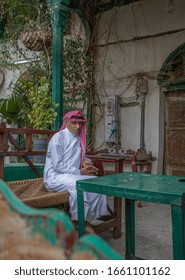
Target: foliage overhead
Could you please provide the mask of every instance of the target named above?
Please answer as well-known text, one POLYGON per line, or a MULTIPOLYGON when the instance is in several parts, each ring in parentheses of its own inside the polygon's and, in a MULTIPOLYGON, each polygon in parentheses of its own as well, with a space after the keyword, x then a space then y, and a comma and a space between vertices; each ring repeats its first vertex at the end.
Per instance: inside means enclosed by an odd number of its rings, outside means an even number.
POLYGON ((19 37, 21 31, 31 22, 37 24, 38 22, 41 23, 48 22, 49 15, 48 13, 46 1, 42 0, 0 0, 1 13, 0 16, 0 25, 4 30, 1 35, 5 38, 18 38, 18 35, 19 37))
POLYGON ((91 76, 91 63, 90 56, 88 52, 88 47, 80 37, 73 39, 66 39, 64 47, 64 53, 63 51, 64 59, 64 86, 65 84, 64 91, 64 113, 67 111, 78 108, 79 102, 85 101, 90 96, 91 86, 90 80, 91 76))
MULTIPOLYGON (((11 97, 6 99, 1 99, 0 112, 9 123, 13 122, 18 124, 18 126, 31 126, 35 128, 45 128, 51 125, 51 120, 47 121, 47 117, 45 117, 46 124, 42 125, 35 108, 41 108, 40 102, 44 103, 43 108, 47 108, 47 112, 51 114, 53 119, 56 117, 54 111, 56 108, 57 104, 51 104, 52 61, 52 53, 51 46, 46 46, 42 52, 33 52, 34 62, 28 63, 29 67, 28 71, 32 76, 31 80, 19 79, 14 89, 11 97), (9 110, 13 105, 14 103, 14 109, 18 113, 10 114, 9 110), (42 68, 41 76, 36 69, 42 68), (46 106, 50 94, 50 105, 46 106), (7 109, 5 115, 5 108, 7 109)), ((0 16, 0 25, 3 24, 4 32, 0 33, 1 43, 1 67, 13 69, 18 69, 21 74, 23 70, 22 65, 12 64, 12 57, 16 57, 19 60, 29 60, 30 52, 28 55, 28 49, 19 44, 21 38, 20 34, 26 29, 34 26, 34 24, 50 24, 50 18, 46 0, 0 0, 0 5, 2 8, 2 12, 0 16)), ((92 90, 92 63, 88 47, 83 39, 79 36, 74 36, 72 34, 64 38, 64 44, 62 48, 63 52, 64 70, 64 85, 63 102, 64 112, 74 109, 85 107, 92 90)), ((42 115, 44 110, 38 113, 42 115)), ((25 63, 24 72, 27 65, 25 63)))

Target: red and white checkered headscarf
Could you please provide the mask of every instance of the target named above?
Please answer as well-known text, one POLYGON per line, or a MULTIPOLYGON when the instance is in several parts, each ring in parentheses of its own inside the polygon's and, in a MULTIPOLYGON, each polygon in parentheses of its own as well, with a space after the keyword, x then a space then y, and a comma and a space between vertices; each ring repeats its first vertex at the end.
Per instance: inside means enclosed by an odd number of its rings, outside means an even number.
POLYGON ((63 124, 60 130, 62 130, 66 128, 66 120, 68 119, 72 122, 81 122, 83 123, 81 128, 79 136, 80 136, 81 142, 81 165, 83 161, 84 161, 86 148, 86 124, 87 120, 80 110, 73 110, 75 111, 71 111, 65 114, 63 118, 63 124))

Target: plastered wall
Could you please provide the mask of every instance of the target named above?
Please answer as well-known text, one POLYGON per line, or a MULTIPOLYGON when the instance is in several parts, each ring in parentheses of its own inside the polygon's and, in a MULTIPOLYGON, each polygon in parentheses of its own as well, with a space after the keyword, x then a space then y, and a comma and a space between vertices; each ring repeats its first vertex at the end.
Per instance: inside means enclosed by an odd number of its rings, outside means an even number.
MULTIPOLYGON (((174 1, 174 5, 169 12, 167 5, 169 1, 163 0, 159 1, 149 0, 144 0, 123 7, 115 8, 97 16, 97 25, 96 30, 97 34, 96 57, 96 91, 101 101, 102 107, 104 113, 105 96, 119 95, 122 103, 127 103, 129 106, 120 107, 121 139, 121 146, 127 149, 136 150, 140 145, 141 123, 141 109, 140 105, 130 106, 135 100, 136 104, 139 101, 137 87, 138 76, 143 76, 148 81, 148 90, 145 99, 145 117, 144 136, 145 146, 148 151, 152 151, 157 160, 153 162, 152 173, 162 173, 163 149, 161 146, 163 142, 164 134, 161 123, 164 122, 162 115, 165 109, 160 106, 162 92, 157 83, 157 76, 165 60, 170 54, 174 50, 184 42, 185 34, 185 1, 182 0, 174 1)), ((104 119, 105 115, 102 112, 103 118, 97 125, 96 134, 95 147, 108 147, 104 141, 104 119)), ((98 107, 96 112, 100 114, 98 107)))

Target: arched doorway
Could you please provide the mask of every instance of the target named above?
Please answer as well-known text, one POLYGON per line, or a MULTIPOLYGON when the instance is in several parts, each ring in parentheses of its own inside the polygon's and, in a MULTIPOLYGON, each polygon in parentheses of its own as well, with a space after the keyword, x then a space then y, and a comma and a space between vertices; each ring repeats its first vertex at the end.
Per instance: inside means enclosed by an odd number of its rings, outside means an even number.
POLYGON ((164 121, 164 164, 163 168, 164 174, 171 175, 185 176, 185 44, 183 44, 170 54, 164 63, 158 76, 158 83, 161 87, 162 91, 164 94, 164 121))

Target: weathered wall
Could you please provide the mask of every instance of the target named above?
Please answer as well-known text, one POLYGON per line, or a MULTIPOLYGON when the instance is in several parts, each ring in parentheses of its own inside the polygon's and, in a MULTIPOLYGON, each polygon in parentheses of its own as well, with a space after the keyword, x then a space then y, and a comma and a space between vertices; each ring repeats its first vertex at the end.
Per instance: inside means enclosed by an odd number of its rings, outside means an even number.
POLYGON ((0 66, 1 70, 4 74, 4 79, 3 83, 0 88, 0 98, 9 96, 12 92, 15 85, 17 81, 20 76, 26 69, 29 65, 29 60, 32 59, 39 59, 40 53, 38 52, 32 52, 25 48, 22 42, 19 39, 18 43, 17 48, 14 48, 11 43, 4 47, 0 44, 0 58, 2 62, 0 66), (5 56, 3 52, 3 48, 6 52, 8 50, 10 54, 6 59, 5 56), (21 55, 21 50, 23 53, 23 55, 21 55))
MULTIPOLYGON (((159 1, 151 0, 144 0, 123 7, 115 8, 97 16, 97 42, 96 79, 96 91, 100 98, 102 104, 105 104, 105 96, 119 95, 122 103, 129 102, 138 101, 136 89, 138 74, 143 76, 148 82, 148 90, 145 101, 145 141, 146 149, 152 151, 154 155, 158 160, 153 163, 152 173, 162 172, 163 146, 161 151, 164 135, 161 126, 161 121, 163 121, 163 113, 164 109, 159 113, 162 92, 157 84, 157 76, 165 60, 171 52, 184 42, 185 34, 185 1, 182 0, 174 1, 174 7, 171 12, 166 11, 166 5, 168 1, 164 0, 159 1)), ((140 105, 134 106, 120 107, 121 125, 121 146, 127 149, 136 150, 140 145, 140 120, 141 114, 140 105)), ((95 147, 106 147, 104 140, 104 118, 97 124, 95 147)))
MULTIPOLYGON (((101 106, 96 107, 96 112, 95 121, 97 125, 95 133, 95 148, 103 148, 107 147, 105 141, 104 122, 105 96, 111 96, 118 95, 124 107, 120 107, 121 137, 121 147, 126 149, 137 150, 140 146, 140 134, 141 110, 138 97, 137 87, 138 75, 143 76, 148 82, 148 90, 145 101, 145 133, 144 137, 146 149, 152 151, 157 160, 153 164, 152 173, 162 172, 163 162, 164 122, 163 112, 164 114, 163 93, 157 83, 157 76, 165 60, 169 54, 184 42, 185 34, 185 0, 174 0, 174 7, 171 12, 166 11, 167 0, 144 0, 122 7, 116 7, 113 9, 97 15, 96 38, 95 83, 95 89, 99 98, 96 98, 97 106, 101 101, 101 106), (134 101, 138 105, 132 106, 134 101)), ((12 70, 11 68, 4 70, 5 76, 4 83, 0 89, 0 97, 9 95, 11 91, 10 88, 16 81, 24 68, 24 66, 19 70, 12 70)), ((78 32, 85 34, 81 24, 77 26, 75 18, 74 18, 73 31, 75 37, 78 32)), ((22 59, 14 57, 12 62, 22 59)))

